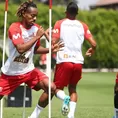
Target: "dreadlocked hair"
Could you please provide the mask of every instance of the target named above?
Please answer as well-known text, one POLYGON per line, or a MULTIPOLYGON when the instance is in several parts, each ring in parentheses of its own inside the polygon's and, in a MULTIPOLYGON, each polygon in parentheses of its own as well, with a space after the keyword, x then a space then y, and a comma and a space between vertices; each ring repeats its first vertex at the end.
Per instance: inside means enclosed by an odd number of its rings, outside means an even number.
POLYGON ((36 4, 34 4, 32 0, 28 0, 30 1, 27 1, 21 4, 17 11, 16 15, 19 17, 22 17, 22 14, 26 12, 29 7, 32 7, 37 8, 36 4))

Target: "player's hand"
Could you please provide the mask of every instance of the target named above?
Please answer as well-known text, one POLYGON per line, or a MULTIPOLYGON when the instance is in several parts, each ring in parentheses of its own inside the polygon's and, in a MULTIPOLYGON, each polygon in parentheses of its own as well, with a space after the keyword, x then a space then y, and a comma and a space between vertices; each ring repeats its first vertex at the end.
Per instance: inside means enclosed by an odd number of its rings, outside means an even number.
POLYGON ((37 37, 41 38, 44 34, 45 32, 43 27, 41 25, 36 34, 37 37))
MULTIPOLYGON (((49 35, 50 29, 48 29, 50 28, 46 29, 44 34, 47 40, 49 41, 49 35)), ((52 32, 52 27, 51 29, 51 34, 52 32)))
MULTIPOLYGON (((50 29, 50 28, 49 28, 45 30, 45 34, 49 35, 50 29)), ((51 34, 53 30, 51 26, 51 32, 51 34)))
POLYGON ((52 52, 57 52, 63 50, 64 45, 65 44, 61 41, 58 42, 54 44, 53 42, 51 49, 52 47, 52 52))
POLYGON ((45 30, 45 34, 48 35, 49 35, 49 28, 45 30))
POLYGON ((44 34, 48 42, 49 42, 49 27, 47 30, 46 29, 44 34))
POLYGON ((95 50, 93 48, 89 48, 86 52, 86 54, 84 55, 91 57, 93 54, 95 50))

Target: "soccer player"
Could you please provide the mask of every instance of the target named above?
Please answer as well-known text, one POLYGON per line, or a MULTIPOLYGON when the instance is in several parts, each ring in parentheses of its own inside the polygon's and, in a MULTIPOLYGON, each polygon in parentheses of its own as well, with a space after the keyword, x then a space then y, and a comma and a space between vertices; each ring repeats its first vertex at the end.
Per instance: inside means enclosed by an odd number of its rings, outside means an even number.
MULTIPOLYGON (((33 58, 34 54, 44 54, 49 52, 49 49, 47 48, 42 47, 40 43, 40 38, 44 35, 48 36, 46 35, 44 30, 43 27, 35 23, 38 14, 38 10, 36 4, 31 1, 27 2, 25 2, 21 4, 17 12, 17 15, 21 20, 17 22, 12 23, 9 28, 8 32, 9 52, 9 56, 5 64, 1 69, 2 72, 0 78, 0 101, 4 95, 8 95, 16 89, 20 84, 25 83, 31 88, 37 91, 41 89, 44 91, 40 97, 37 105, 33 112, 29 118, 38 118, 39 115, 42 110, 47 106, 48 102, 48 87, 49 83, 48 78, 45 74, 36 68, 34 67, 33 58)), ((53 52, 58 51, 61 46, 61 44, 57 43, 57 44, 51 46, 53 52)), ((53 95, 55 91, 56 87, 54 83, 51 83, 51 94, 53 95)))
POLYGON ((87 50, 86 55, 90 57, 91 57, 94 52, 96 48, 96 42, 93 37, 88 27, 85 23, 80 21, 76 19, 76 17, 78 13, 78 7, 76 3, 72 2, 70 2, 67 7, 66 10, 65 15, 66 13, 66 18, 57 21, 54 26, 52 37, 53 37, 51 41, 56 42, 60 40, 63 42, 64 42, 64 49, 60 51, 57 52, 56 64, 56 68, 54 78, 54 83, 55 83, 57 88, 56 91, 56 96, 61 99, 63 100, 63 102, 62 111, 63 115, 67 115, 68 118, 74 118, 74 115, 76 107, 78 97, 76 89, 78 81, 81 79, 82 75, 82 66, 84 62, 84 59, 82 53, 82 46, 85 38, 90 44, 92 46, 87 50), (67 86, 68 86, 69 96, 65 95, 64 91, 62 90, 67 86), (70 110, 69 112, 68 107, 70 110))
POLYGON ((118 72, 116 76, 116 81, 114 89, 114 110, 115 114, 113 118, 118 118, 118 72))

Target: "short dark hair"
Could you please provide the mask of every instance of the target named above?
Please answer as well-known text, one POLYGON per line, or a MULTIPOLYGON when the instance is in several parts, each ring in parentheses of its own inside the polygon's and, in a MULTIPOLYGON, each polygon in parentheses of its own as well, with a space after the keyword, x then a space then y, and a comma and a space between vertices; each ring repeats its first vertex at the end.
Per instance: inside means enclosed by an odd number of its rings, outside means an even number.
POLYGON ((71 2, 67 5, 66 12, 67 12, 71 14, 71 15, 75 15, 78 14, 78 7, 76 3, 75 2, 71 2))

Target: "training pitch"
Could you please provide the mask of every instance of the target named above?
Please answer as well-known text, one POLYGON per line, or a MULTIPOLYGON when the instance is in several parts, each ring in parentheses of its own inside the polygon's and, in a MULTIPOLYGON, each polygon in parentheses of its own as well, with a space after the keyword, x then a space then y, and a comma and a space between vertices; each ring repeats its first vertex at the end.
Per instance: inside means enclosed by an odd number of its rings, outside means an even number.
MULTIPOLYGON (((113 98, 114 94, 113 91, 114 86, 115 78, 116 73, 83 73, 83 77, 80 81, 77 87, 78 97, 79 99, 77 103, 77 107, 75 115, 75 118, 112 118, 114 110, 113 107, 113 98)), ((62 117, 61 110, 62 101, 54 97, 51 103, 52 104, 51 111, 51 118, 67 118, 63 116, 62 117)), ((4 110, 3 114, 4 118, 22 118, 23 108, 18 108, 20 107, 14 108, 8 107, 4 107, 3 112, 4 110)), ((32 107, 30 108, 26 108, 26 118, 28 117, 35 107, 35 106, 42 91, 38 92, 32 91, 32 107)), ((48 106, 41 114, 40 118, 48 118, 48 106)), ((67 90, 68 89, 65 89, 66 93, 68 93, 67 90)))

